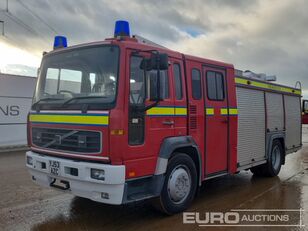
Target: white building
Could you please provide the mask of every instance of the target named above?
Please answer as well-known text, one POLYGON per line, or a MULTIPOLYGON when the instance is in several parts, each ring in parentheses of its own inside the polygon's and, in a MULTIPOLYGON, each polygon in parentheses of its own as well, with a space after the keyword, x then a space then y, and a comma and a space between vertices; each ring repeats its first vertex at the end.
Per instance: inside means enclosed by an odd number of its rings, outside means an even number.
POLYGON ((25 146, 27 143, 26 131, 27 115, 30 109, 31 104, 36 82, 36 78, 6 74, 0 73, 0 149, 5 149, 9 148, 25 146))

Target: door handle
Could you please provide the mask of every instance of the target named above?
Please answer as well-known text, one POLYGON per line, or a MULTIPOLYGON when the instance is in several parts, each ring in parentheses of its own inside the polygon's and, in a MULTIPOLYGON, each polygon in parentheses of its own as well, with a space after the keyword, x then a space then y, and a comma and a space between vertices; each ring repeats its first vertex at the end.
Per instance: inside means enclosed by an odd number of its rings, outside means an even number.
POLYGON ((169 126, 174 125, 174 121, 163 121, 162 124, 165 125, 171 125, 169 126))

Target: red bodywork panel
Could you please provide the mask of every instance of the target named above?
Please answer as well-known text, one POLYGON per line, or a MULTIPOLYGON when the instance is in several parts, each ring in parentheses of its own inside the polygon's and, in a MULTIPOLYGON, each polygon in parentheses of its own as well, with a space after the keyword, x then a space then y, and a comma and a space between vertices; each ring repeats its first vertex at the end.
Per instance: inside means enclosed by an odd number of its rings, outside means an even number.
POLYGON ((213 175, 225 172, 231 173, 235 173, 237 168, 237 152, 236 148, 237 144, 237 115, 229 116, 225 115, 221 115, 221 109, 226 108, 237 108, 234 78, 234 70, 232 65, 212 61, 204 59, 197 58, 190 56, 185 56, 186 60, 186 80, 189 98, 188 100, 189 106, 189 135, 192 135, 202 153, 202 159, 203 179, 204 179, 213 175), (223 101, 212 101, 208 99, 206 85, 206 75, 207 71, 215 71, 223 74, 225 78, 225 92, 228 92, 223 101), (202 97, 200 100, 192 98, 192 72, 193 68, 199 70, 201 74, 202 97))

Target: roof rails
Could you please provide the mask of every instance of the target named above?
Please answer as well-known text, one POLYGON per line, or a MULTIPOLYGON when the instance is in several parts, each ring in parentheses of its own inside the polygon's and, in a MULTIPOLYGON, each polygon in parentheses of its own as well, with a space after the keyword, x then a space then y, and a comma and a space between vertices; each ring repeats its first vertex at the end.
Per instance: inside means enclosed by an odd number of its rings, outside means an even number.
POLYGON ((263 81, 276 81, 277 79, 278 78, 274 75, 269 76, 263 73, 255 73, 249 70, 244 71, 236 69, 235 70, 235 76, 241 77, 252 78, 250 79, 255 79, 263 81))
POLYGON ((165 47, 154 42, 153 42, 150 40, 138 35, 133 35, 133 38, 138 39, 136 40, 140 43, 142 43, 154 46, 160 48, 167 49, 169 49, 165 47))

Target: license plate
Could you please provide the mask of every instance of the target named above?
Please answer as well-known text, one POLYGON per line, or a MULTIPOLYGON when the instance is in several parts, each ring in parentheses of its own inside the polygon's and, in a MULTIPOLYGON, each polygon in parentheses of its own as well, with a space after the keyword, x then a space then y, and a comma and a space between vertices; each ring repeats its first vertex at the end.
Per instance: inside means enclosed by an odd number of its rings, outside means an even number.
POLYGON ((52 175, 59 176, 60 172, 60 162, 58 161, 51 161, 50 159, 49 164, 50 168, 50 172, 52 175))

